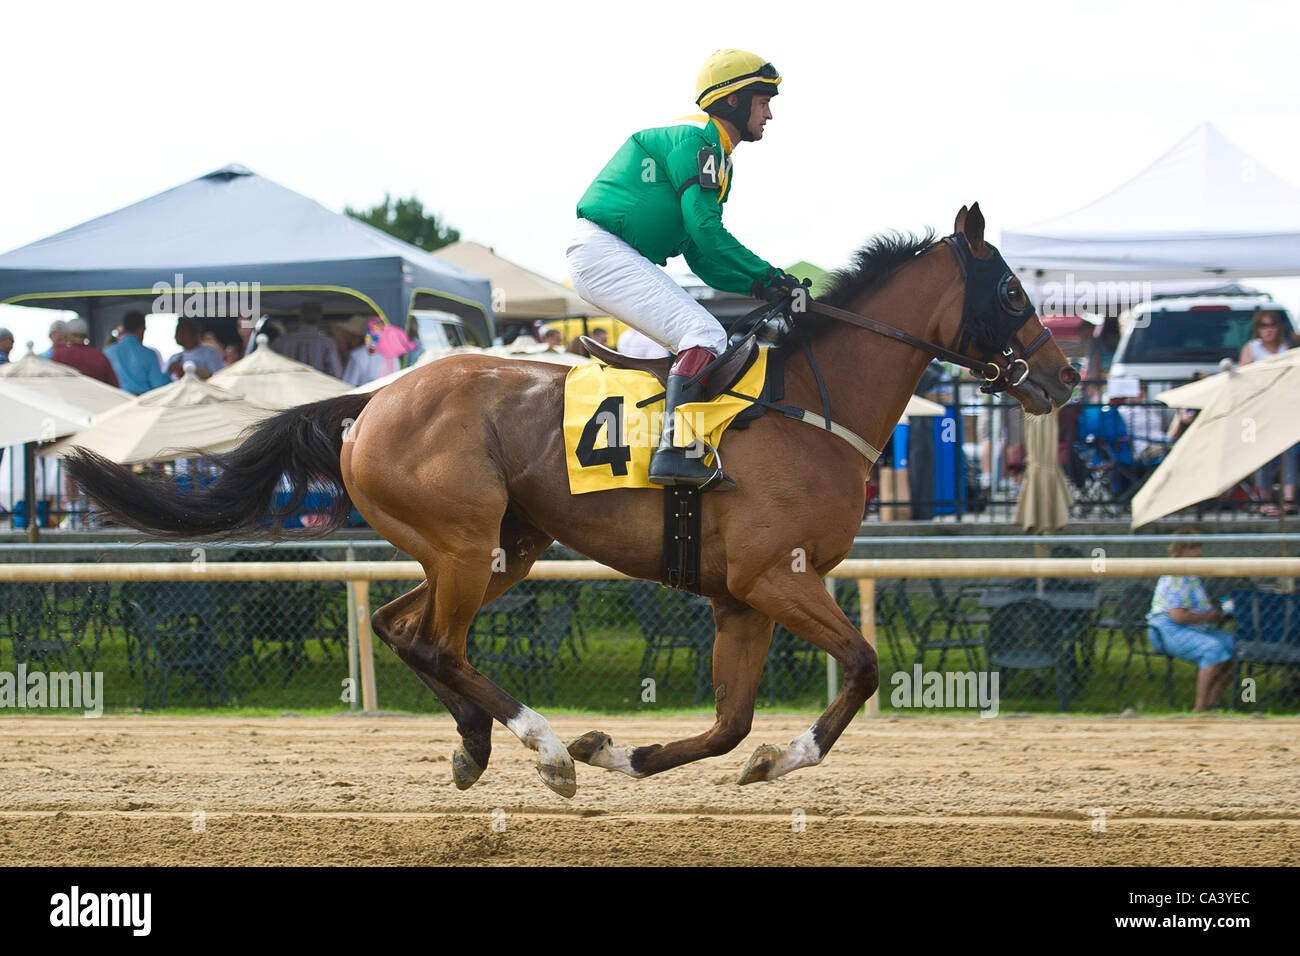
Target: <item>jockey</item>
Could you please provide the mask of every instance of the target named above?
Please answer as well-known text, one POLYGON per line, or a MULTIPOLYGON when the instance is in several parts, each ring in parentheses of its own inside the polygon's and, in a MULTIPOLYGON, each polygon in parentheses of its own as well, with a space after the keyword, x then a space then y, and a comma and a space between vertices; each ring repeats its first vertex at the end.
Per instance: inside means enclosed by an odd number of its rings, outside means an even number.
POLYGON ((781 302, 798 296, 799 283, 742 246, 721 224, 721 211, 732 185, 732 151, 737 142, 761 140, 781 78, 774 67, 756 55, 736 50, 719 50, 708 59, 698 77, 696 102, 708 115, 686 117, 632 135, 605 166, 577 204, 578 229, 566 253, 575 290, 588 301, 671 350, 677 356, 667 380, 664 422, 648 476, 654 484, 730 488, 735 484, 677 444, 675 414, 678 404, 695 400, 699 385, 686 389, 683 384, 710 365, 728 344, 722 324, 661 270, 667 259, 682 253, 694 273, 715 289, 781 302))

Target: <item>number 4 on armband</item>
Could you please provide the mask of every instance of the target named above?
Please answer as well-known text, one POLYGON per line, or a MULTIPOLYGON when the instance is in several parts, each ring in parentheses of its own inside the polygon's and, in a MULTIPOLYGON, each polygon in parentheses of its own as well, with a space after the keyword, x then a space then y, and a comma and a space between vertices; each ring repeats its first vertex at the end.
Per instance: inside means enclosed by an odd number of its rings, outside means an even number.
POLYGON ((624 401, 622 396, 610 396, 603 401, 585 425, 574 454, 583 468, 604 465, 609 465, 614 476, 624 476, 628 474, 627 466, 631 458, 631 449, 622 442, 622 423, 624 401), (602 427, 606 430, 607 447, 595 448, 595 442, 602 427))

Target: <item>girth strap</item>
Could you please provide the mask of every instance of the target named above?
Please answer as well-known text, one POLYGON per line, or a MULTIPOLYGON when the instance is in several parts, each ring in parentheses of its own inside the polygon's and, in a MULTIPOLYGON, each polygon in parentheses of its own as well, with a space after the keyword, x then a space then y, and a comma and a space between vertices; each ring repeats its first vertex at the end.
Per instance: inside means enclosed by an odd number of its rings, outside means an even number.
POLYGON ((700 489, 684 485, 675 485, 664 488, 664 534, 661 579, 666 586, 699 594, 700 580, 701 529, 700 489))
POLYGON ((874 465, 881 452, 850 429, 823 416, 795 406, 782 405, 752 396, 748 396, 727 390, 722 393, 732 397, 741 398, 769 409, 780 412, 787 417, 803 422, 828 432, 845 441, 867 460, 870 465, 874 465), (824 419, 824 425, 814 419, 824 419))

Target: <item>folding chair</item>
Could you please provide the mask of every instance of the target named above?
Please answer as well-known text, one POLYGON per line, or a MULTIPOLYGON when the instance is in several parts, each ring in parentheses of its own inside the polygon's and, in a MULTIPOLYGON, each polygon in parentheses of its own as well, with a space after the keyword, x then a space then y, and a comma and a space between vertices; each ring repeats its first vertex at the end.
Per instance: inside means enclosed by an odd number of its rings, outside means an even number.
MULTIPOLYGON (((1233 657, 1235 667, 1234 686, 1240 687, 1243 674, 1249 675, 1251 664, 1266 671, 1279 667, 1286 668, 1293 677, 1300 666, 1300 595, 1267 593, 1251 590, 1233 591, 1236 623, 1233 657)), ((1278 696, 1289 698, 1297 689, 1294 684, 1278 696)), ((1235 693, 1230 695, 1234 709, 1240 706, 1240 695, 1235 693)))
MULTIPOLYGON (((1076 688, 1072 640, 1061 634, 1057 625, 1058 617, 1049 603, 1037 598, 1024 598, 997 608, 991 613, 985 646, 987 663, 984 669, 987 673, 1020 670, 1038 671, 1050 669, 1053 673, 1060 710, 1067 711, 1076 688)), ((1004 689, 1009 683, 1009 679, 1001 685, 1004 689)))
POLYGON ((668 688, 674 654, 679 650, 685 650, 696 679, 695 702, 702 700, 712 657, 712 647, 715 636, 714 623, 708 600, 703 598, 691 598, 649 582, 635 582, 631 594, 632 606, 646 643, 641 665, 641 674, 657 680, 662 688, 668 688), (667 657, 662 673, 662 681, 657 677, 660 658, 666 653, 667 657))
POLYGON ((939 650, 938 670, 943 669, 948 650, 964 650, 972 671, 982 670, 977 651, 983 647, 984 641, 978 629, 988 625, 990 618, 987 613, 966 611, 961 602, 978 596, 979 589, 971 586, 959 586, 953 595, 946 593, 940 579, 930 579, 928 583, 934 602, 934 608, 918 632, 915 663, 922 663, 924 654, 932 650, 939 650), (942 637, 936 638, 930 637, 937 625, 943 628, 942 637))
POLYGON ((211 707, 213 691, 217 693, 219 703, 225 704, 229 697, 226 651, 203 620, 198 615, 182 614, 162 623, 150 615, 138 601, 126 601, 124 609, 127 624, 137 640, 146 684, 142 708, 147 710, 152 706, 166 707, 172 677, 188 677, 195 681, 203 691, 206 705, 211 707))

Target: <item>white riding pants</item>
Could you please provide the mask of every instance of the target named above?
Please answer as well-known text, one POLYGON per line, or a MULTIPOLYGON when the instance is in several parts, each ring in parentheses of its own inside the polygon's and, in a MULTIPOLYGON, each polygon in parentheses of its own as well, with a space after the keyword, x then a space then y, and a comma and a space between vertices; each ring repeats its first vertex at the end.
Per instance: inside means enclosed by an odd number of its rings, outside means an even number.
POLYGON ((675 353, 697 346, 703 346, 718 355, 727 347, 727 335, 718 321, 661 269, 624 241, 591 222, 580 218, 566 254, 575 291, 585 300, 636 329, 675 353))

